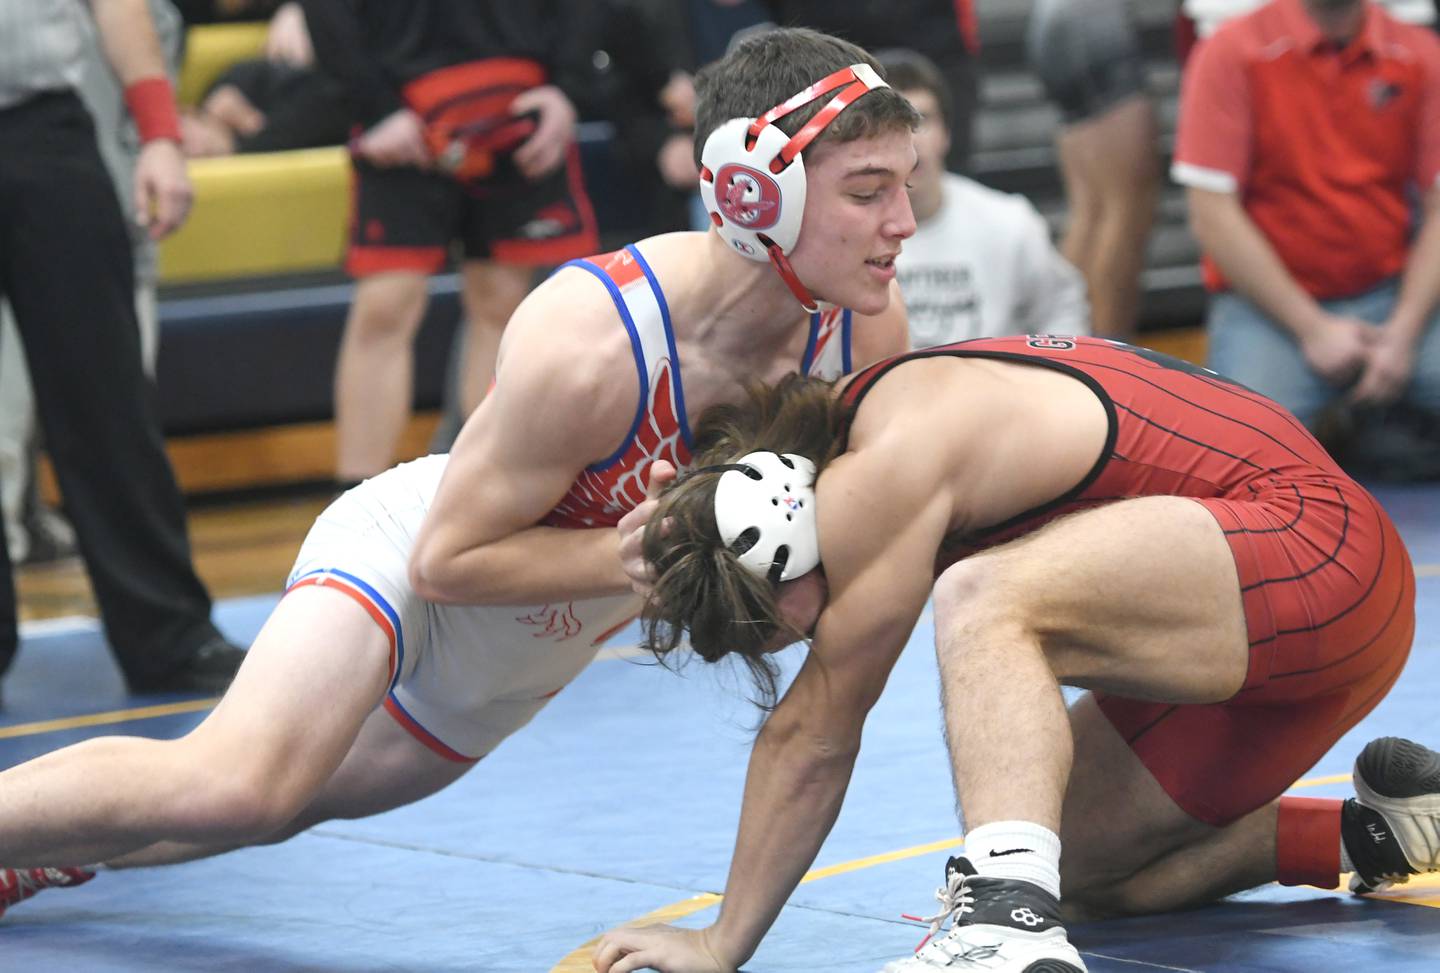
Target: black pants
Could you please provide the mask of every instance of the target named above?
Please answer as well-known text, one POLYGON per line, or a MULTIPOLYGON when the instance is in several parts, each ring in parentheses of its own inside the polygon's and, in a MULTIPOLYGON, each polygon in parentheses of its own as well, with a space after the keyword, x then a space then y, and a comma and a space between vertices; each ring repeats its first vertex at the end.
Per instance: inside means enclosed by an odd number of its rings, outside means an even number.
MULTIPOLYGON (((216 634, 210 620, 210 598, 191 565, 183 501, 163 447, 153 388, 143 370, 135 310, 132 253, 119 203, 98 152, 91 118, 75 94, 54 92, 0 111, 0 291, 12 304, 29 367, 46 442, 98 601, 108 639, 125 674, 134 679, 162 676, 182 666, 196 647, 216 634)), ((0 672, 8 666, 16 650, 16 597, 7 547, 0 542, 0 672)))

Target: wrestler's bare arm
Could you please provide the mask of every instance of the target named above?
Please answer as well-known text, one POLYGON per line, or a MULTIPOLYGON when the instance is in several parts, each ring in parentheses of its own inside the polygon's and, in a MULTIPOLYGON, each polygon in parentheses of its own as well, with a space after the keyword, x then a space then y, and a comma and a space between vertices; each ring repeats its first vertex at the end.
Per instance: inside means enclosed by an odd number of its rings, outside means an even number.
POLYGON ((411 556, 411 580, 420 596, 436 602, 470 604, 524 604, 627 592, 614 529, 577 530, 534 526, 554 508, 586 466, 612 453, 622 442, 634 418, 637 394, 630 348, 602 286, 580 270, 570 270, 547 282, 523 303, 508 326, 494 388, 461 431, 411 556), (624 357, 610 354, 611 343, 624 357))
POLYGON ((915 469, 913 446, 895 436, 895 446, 843 456, 822 477, 816 503, 821 520, 821 548, 832 595, 809 654, 796 679, 759 734, 750 761, 738 838, 720 917, 708 937, 721 954, 738 965, 751 955, 809 866, 837 817, 860 744, 862 727, 930 594, 935 553, 951 521, 953 504, 944 470, 915 469), (893 471, 903 465, 908 476, 898 479, 893 471))
POLYGON ((632 969, 735 971, 750 958, 811 863, 837 817, 858 752, 864 720, 881 692, 931 590, 934 556, 950 520, 951 503, 943 477, 918 475, 896 479, 897 449, 847 454, 828 466, 816 487, 821 549, 830 590, 830 603, 821 616, 810 652, 791 686, 758 735, 749 764, 738 837, 719 917, 714 926, 697 931, 664 926, 613 929, 601 937, 595 956, 596 970, 607 973, 622 956, 632 969))
MULTIPOLYGON (((883 313, 872 316, 857 315, 853 324, 852 353, 853 364, 858 369, 881 359, 901 354, 909 350, 908 316, 897 282, 891 282, 891 302, 883 313)), ((648 595, 654 571, 644 559, 641 549, 644 528, 656 508, 659 488, 672 479, 675 471, 668 463, 656 463, 651 469, 652 480, 647 485, 647 500, 628 513, 619 523, 620 553, 626 574, 634 590, 648 595), (662 478, 658 483, 654 479, 657 475, 662 478)))

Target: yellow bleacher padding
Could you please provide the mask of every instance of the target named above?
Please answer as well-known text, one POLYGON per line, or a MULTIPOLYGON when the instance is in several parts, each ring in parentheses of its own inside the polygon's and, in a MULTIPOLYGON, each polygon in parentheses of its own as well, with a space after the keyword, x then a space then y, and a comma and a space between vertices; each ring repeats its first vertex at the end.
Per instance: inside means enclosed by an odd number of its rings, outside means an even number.
POLYGON ((187 30, 183 64, 181 69, 177 93, 178 100, 184 105, 195 105, 208 87, 222 72, 238 61, 258 56, 263 52, 268 26, 265 22, 245 22, 194 26, 187 30))
POLYGON ((176 283, 339 267, 344 249, 349 206, 349 166, 346 149, 337 147, 192 160, 189 169, 196 194, 188 222, 159 247, 159 269, 162 283, 176 283))

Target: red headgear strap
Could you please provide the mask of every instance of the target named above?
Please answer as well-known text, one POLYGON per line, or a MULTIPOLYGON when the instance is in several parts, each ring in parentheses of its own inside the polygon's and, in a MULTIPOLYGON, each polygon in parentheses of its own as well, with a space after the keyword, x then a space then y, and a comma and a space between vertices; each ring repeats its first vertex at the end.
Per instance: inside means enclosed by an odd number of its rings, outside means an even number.
POLYGON ((840 113, 871 90, 888 86, 869 63, 862 62, 838 69, 755 118, 733 118, 719 126, 708 136, 701 153, 700 190, 712 221, 727 244, 750 259, 769 259, 784 282, 806 309, 814 313, 820 305, 799 280, 785 255, 798 241, 807 190, 802 154, 840 113), (792 137, 774 125, 775 121, 828 95, 828 101, 792 137), (753 207, 746 208, 745 193, 759 196, 753 207), (716 185, 723 176, 727 185, 716 185))
POLYGON ((784 145, 770 166, 772 172, 777 172, 789 165, 800 152, 810 144, 839 113, 868 91, 885 84, 866 63, 843 67, 799 92, 754 120, 747 133, 747 148, 753 148, 760 131, 766 126, 838 88, 843 89, 784 145))
POLYGON ((762 235, 761 239, 766 245, 766 251, 774 267, 783 281, 808 313, 815 313, 819 311, 819 303, 798 278, 782 248, 777 244, 762 235))

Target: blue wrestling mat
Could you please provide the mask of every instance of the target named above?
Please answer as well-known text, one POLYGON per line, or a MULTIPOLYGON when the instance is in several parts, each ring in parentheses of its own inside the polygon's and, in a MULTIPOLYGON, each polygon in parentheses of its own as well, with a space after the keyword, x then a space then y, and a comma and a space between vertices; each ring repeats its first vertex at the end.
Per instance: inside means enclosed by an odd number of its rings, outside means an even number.
MULTIPOLYGON (((737 669, 690 666, 677 675, 621 652, 598 660, 525 729, 453 787, 426 801, 374 819, 326 824, 285 844, 164 869, 103 874, 83 888, 46 892, 0 919, 3 968, 83 971, 274 971, 555 973, 590 969, 583 945, 611 925, 654 914, 702 925, 714 917, 713 893, 723 888, 756 713, 743 698, 746 678, 737 669)), ((924 932, 898 916, 927 910, 958 831, 942 738, 930 623, 924 620, 871 718, 847 803, 812 872, 746 970, 756 973, 870 973, 912 948, 924 932)), ((1440 971, 1440 885, 1439 881, 1384 900, 1272 886, 1193 912, 1073 926, 1070 934, 1094 973, 1153 970, 1216 973, 1315 973, 1359 968, 1401 973, 1440 971)), ((198 722, 211 701, 172 696, 128 697, 93 623, 30 625, 20 657, 6 681, 0 760, 7 765, 88 736, 117 733, 176 737, 198 722)), ((1420 574, 1418 635, 1410 664, 1391 695, 1303 779, 1297 793, 1341 797, 1354 754, 1373 736, 1405 733, 1434 744, 1440 736, 1440 488, 1377 491, 1403 531, 1420 574)), ((275 598, 227 602, 216 609, 222 628, 242 641, 256 633, 275 598)))

